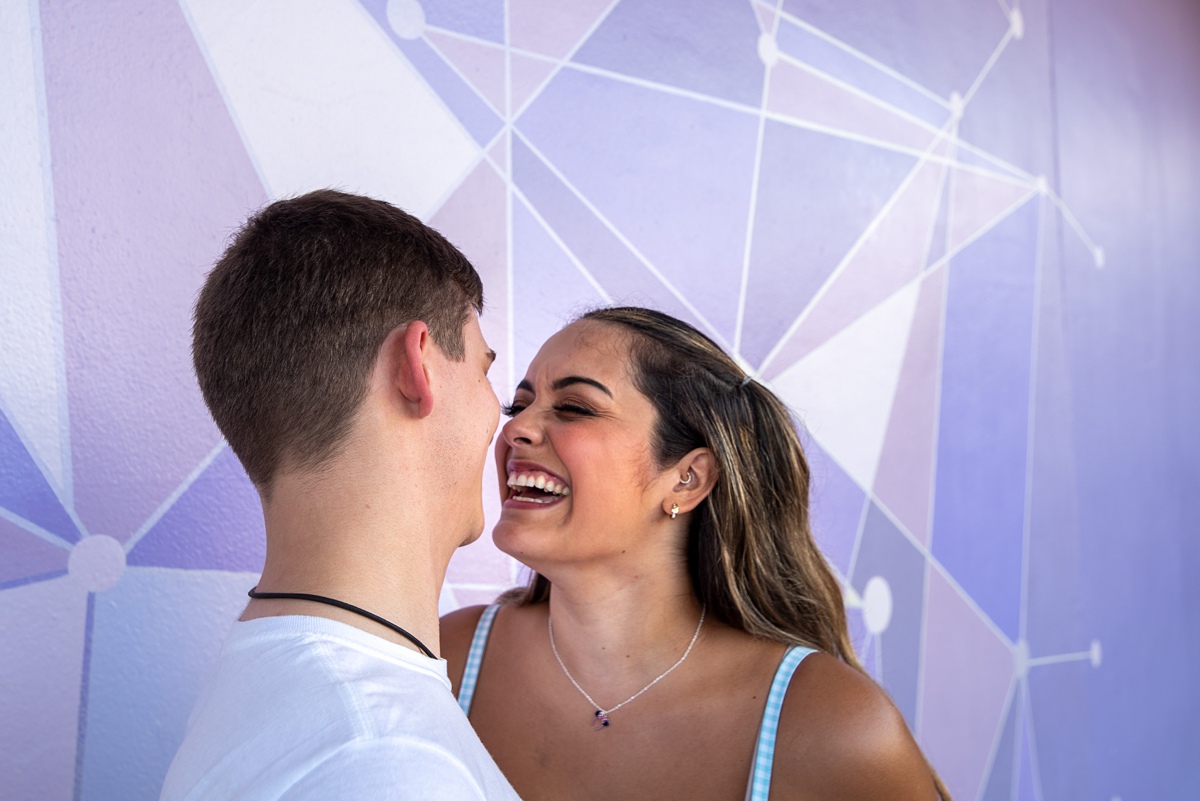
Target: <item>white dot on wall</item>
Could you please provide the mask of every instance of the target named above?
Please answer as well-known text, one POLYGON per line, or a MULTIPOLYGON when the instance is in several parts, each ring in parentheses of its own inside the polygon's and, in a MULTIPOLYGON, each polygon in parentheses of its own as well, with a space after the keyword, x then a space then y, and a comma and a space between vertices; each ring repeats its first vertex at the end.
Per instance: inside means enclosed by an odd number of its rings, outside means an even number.
POLYGON ((1105 265, 1105 253, 1103 248, 1099 246, 1096 246, 1093 252, 1094 261, 1097 268, 1103 268, 1105 265))
POLYGON ((950 95, 948 100, 951 112, 954 119, 961 119, 964 109, 964 100, 960 92, 954 91, 950 95))
POLYGON ((1014 666, 1015 672, 1018 678, 1024 678, 1027 674, 1029 669, 1030 653, 1028 642, 1024 640, 1020 640, 1016 644, 1014 652, 1014 666))
POLYGON ((863 619, 868 632, 874 635, 882 634, 889 625, 893 609, 893 601, 890 586, 882 576, 874 576, 867 582, 862 596, 863 619))
POLYGON ((425 14, 419 0, 388 0, 386 13, 388 22, 395 34, 402 39, 412 40, 420 37, 424 32, 426 21, 425 14))
POLYGON ((1037 190, 1040 194, 1044 195, 1048 194, 1049 186, 1047 178, 1043 175, 1038 177, 1036 184, 1037 190))
POLYGON ((1023 38, 1025 30, 1023 15, 1019 8, 1014 8, 1010 15, 1010 29, 1015 39, 1019 40, 1023 38))
POLYGON ((1101 642, 1098 640, 1092 640, 1089 652, 1089 656, 1090 662, 1093 668, 1097 668, 1101 665, 1103 656, 1101 642))
POLYGON ((768 66, 774 65, 779 57, 779 52, 776 39, 769 33, 764 32, 759 36, 757 49, 760 59, 768 66))
POLYGON ((119 581, 126 568, 125 551, 119 541, 104 535, 95 535, 86 537, 76 544, 69 557, 68 574, 90 592, 99 592, 109 589, 119 581))

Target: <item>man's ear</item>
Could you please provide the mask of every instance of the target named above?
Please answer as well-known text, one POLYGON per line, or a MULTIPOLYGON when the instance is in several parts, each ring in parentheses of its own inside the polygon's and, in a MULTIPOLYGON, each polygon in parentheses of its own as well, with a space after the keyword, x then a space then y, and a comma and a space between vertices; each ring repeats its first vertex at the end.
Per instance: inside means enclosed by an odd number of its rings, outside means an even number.
POLYGON ((426 324, 420 321, 415 321, 392 330, 385 339, 379 354, 380 366, 384 371, 387 383, 397 390, 419 417, 426 417, 432 412, 434 401, 429 378, 428 362, 435 347, 426 324))
POLYGON ((675 480, 664 503, 664 512, 669 514, 673 505, 677 505, 680 514, 689 512, 701 503, 712 491, 719 477, 719 467, 711 451, 707 448, 697 448, 687 454, 677 462, 672 471, 675 480))

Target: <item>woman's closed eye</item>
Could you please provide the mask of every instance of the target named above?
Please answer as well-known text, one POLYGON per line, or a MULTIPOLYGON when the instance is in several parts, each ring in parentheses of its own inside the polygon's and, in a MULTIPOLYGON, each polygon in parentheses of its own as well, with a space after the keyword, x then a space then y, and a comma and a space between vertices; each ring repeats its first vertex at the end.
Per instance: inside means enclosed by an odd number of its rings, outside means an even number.
MULTIPOLYGON (((595 416, 595 412, 588 408, 574 403, 559 403, 552 408, 561 415, 572 416, 595 416)), ((510 418, 519 414, 527 408, 527 402, 515 400, 510 403, 501 406, 501 413, 510 418)))
POLYGON ((516 416, 526 408, 526 403, 515 400, 510 403, 501 405, 501 413, 505 416, 511 418, 516 416))
POLYGON ((555 411, 562 415, 573 416, 595 416, 595 412, 585 407, 576 404, 568 403, 563 403, 554 406, 555 411))

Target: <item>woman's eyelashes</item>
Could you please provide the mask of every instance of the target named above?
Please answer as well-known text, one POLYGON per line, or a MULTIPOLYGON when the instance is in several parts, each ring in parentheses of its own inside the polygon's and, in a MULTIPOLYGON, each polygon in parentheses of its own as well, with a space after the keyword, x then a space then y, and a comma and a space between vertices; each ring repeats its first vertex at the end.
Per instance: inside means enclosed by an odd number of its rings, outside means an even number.
POLYGON ((585 407, 570 403, 563 403, 553 407, 560 415, 573 416, 594 416, 595 412, 585 407))
MULTIPOLYGON (((595 416, 595 412, 587 407, 571 402, 562 402, 551 407, 561 416, 595 416)), ((512 402, 501 406, 501 412, 506 416, 512 418, 524 411, 529 406, 526 402, 514 399, 512 402)))

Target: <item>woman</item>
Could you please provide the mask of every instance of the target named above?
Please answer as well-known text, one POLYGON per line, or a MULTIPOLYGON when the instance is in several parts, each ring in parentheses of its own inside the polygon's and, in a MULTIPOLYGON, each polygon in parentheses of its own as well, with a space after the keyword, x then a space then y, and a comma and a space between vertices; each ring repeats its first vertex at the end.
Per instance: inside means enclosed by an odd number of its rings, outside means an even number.
POLYGON ((497 547, 537 571, 528 588, 509 593, 500 607, 462 609, 443 618, 442 644, 456 691, 480 738, 524 799, 932 799, 944 793, 893 704, 859 666, 849 641, 839 585, 813 543, 808 520, 808 469, 785 407, 705 336, 667 315, 640 308, 613 308, 588 313, 547 341, 519 385, 496 448, 504 510, 493 534, 497 547))

